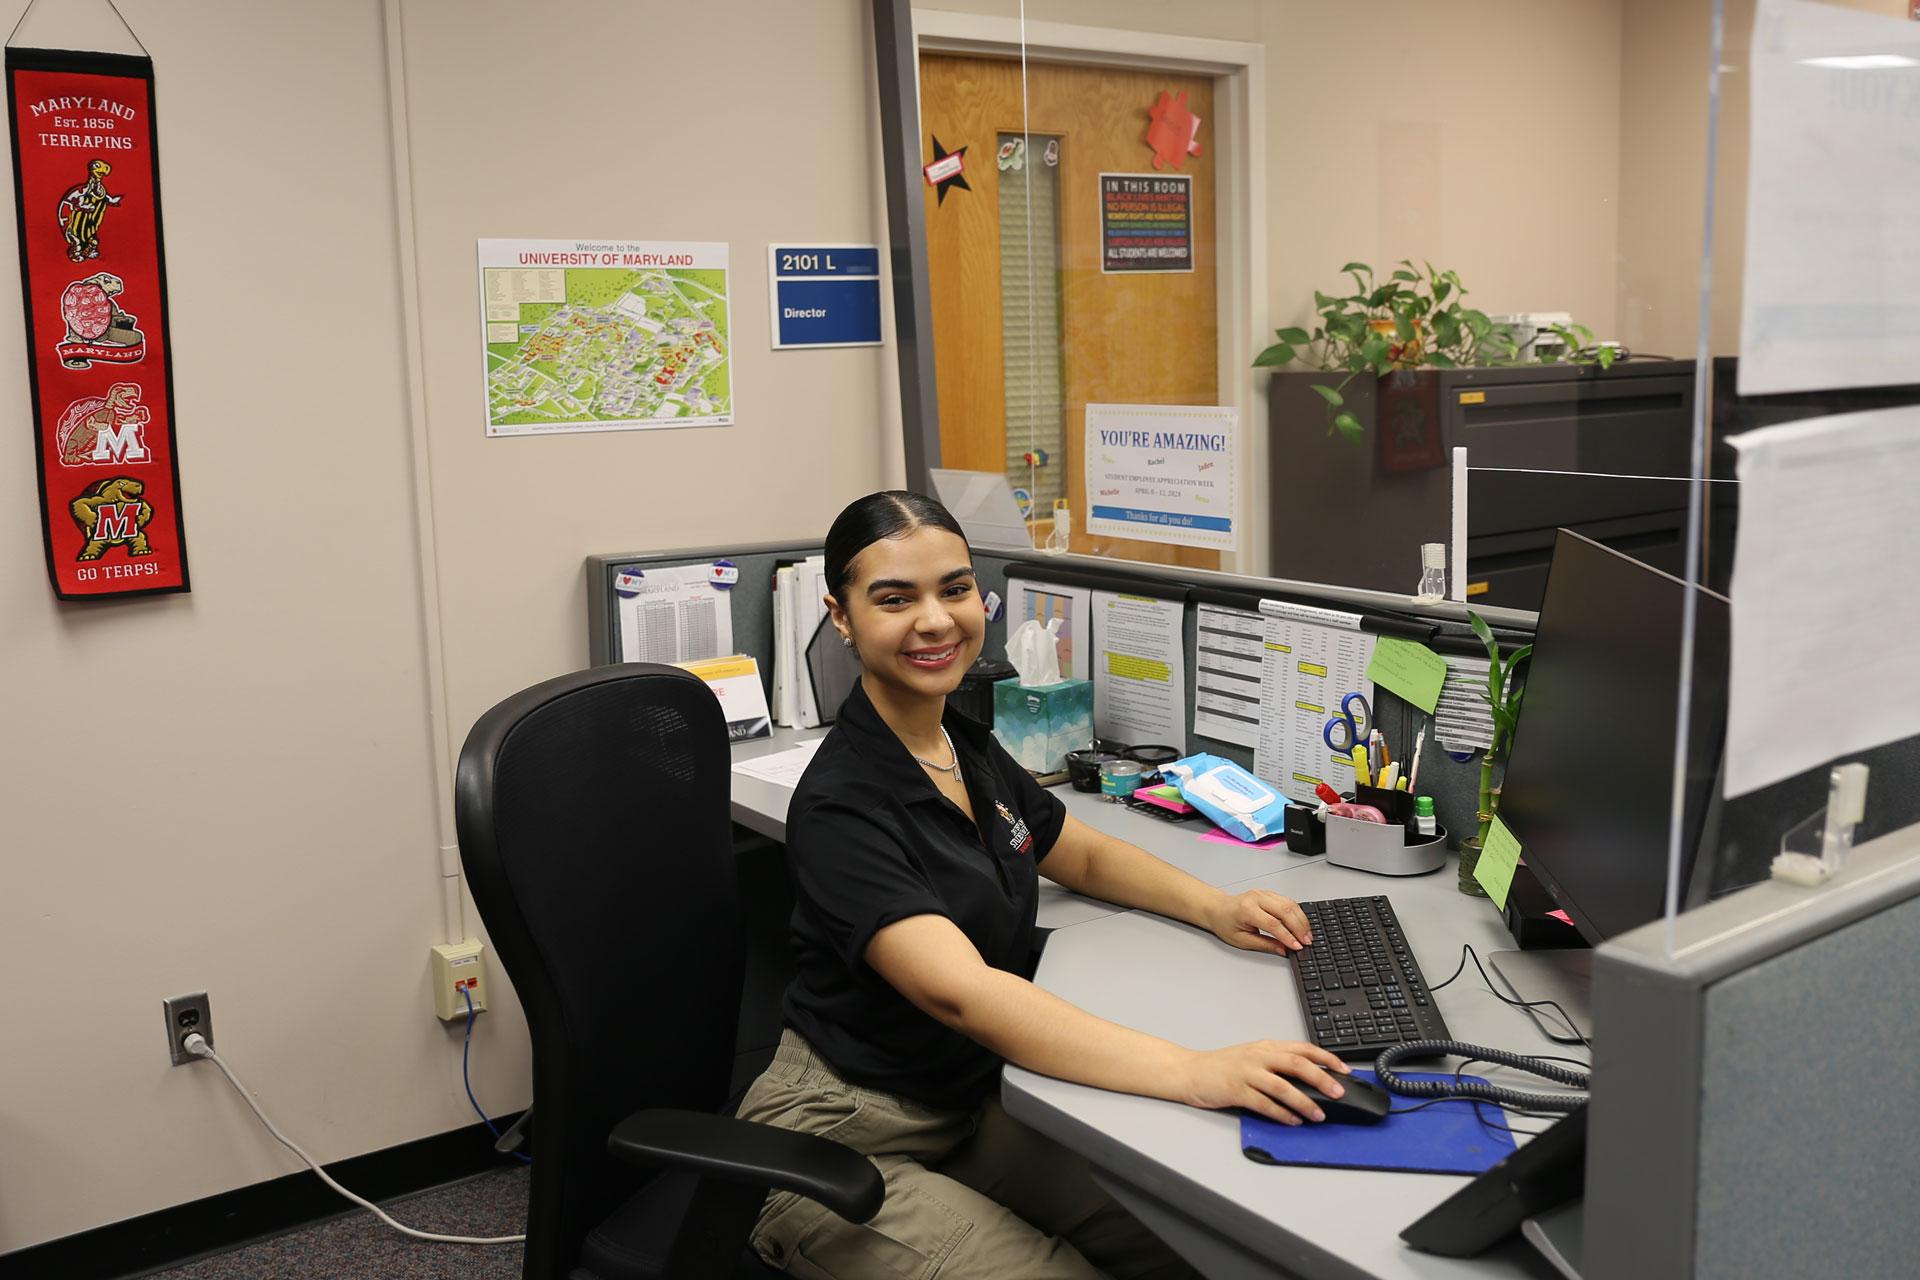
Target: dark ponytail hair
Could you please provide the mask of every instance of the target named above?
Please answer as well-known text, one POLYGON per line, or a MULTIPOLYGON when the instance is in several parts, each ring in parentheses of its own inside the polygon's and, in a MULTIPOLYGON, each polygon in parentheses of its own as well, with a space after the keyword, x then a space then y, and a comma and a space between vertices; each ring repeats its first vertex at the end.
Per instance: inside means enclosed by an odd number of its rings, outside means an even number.
POLYGON ((936 500, 918 493, 897 490, 871 493, 850 503, 836 518, 827 535, 824 548, 825 578, 828 591, 845 606, 844 589, 853 575, 853 562, 860 552, 877 541, 904 537, 921 526, 931 526, 951 532, 965 541, 965 533, 950 512, 936 500))

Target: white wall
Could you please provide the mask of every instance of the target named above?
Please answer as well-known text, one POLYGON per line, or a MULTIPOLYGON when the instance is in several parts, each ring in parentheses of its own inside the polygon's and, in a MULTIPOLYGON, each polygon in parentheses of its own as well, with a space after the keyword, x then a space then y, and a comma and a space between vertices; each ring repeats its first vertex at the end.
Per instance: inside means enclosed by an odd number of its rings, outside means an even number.
MULTIPOLYGON (((432 1017, 425 954, 442 933, 433 752, 452 752, 477 714, 520 686, 586 662, 582 558, 591 553, 816 534, 848 497, 901 477, 891 349, 775 354, 767 349, 764 253, 770 239, 882 240, 868 11, 862 0, 789 6, 581 1, 549 6, 407 0, 404 32, 423 334, 403 320, 384 14, 378 0, 123 0, 122 9, 156 59, 181 472, 195 590, 185 597, 57 605, 47 588, 39 543, 22 342, 0 340, 0 375, 14 436, 0 463, 0 957, 10 1032, 0 1044, 0 1253, 294 1171, 210 1066, 168 1067, 157 1002, 195 988, 211 992, 217 1043, 285 1129, 325 1161, 360 1154, 469 1124, 457 1038, 432 1017), (496 235, 714 239, 732 244, 737 426, 725 429, 486 441, 483 437, 473 240, 496 235), (418 339, 450 722, 440 742, 427 723, 432 682, 417 541, 408 352, 418 339)), ((528 1102, 524 1023, 498 968, 475 1059, 476 1090, 496 1113, 528 1102)), ((0 316, 20 315, 16 270, 0 266, 0 316)))
MULTIPOLYGON (((413 534, 384 65, 378 6, 145 1, 124 7, 156 61, 179 452, 194 591, 189 596, 57 604, 45 583, 20 328, 10 322, 0 357, 10 430, 0 457, 0 777, 4 779, 0 960, 13 1034, 0 1041, 0 1251, 286 1173, 292 1166, 209 1067, 168 1068, 158 1000, 198 988, 211 992, 216 1040, 289 1129, 327 1160, 462 1125, 448 1039, 430 1018, 423 957, 439 921, 420 611, 413 534)), ((0 316, 20 316, 12 256, 0 272, 0 316)))

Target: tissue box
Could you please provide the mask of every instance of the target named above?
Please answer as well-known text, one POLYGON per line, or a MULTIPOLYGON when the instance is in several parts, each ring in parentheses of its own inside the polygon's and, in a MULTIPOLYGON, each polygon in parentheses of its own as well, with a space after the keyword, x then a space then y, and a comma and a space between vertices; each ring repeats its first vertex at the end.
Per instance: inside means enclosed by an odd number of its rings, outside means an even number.
POLYGON ((1087 747, 1093 737, 1093 688, 1090 680, 1066 680, 1046 686, 1029 686, 1014 680, 1003 680, 994 685, 994 734, 1020 765, 1037 774, 1064 771, 1066 752, 1087 747))

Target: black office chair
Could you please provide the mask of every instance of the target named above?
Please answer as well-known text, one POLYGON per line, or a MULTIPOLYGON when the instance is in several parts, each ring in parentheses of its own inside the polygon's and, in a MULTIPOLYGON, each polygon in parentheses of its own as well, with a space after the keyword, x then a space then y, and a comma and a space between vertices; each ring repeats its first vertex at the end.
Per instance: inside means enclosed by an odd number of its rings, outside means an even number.
POLYGON ((717 1280, 774 1275, 746 1247, 747 1236, 769 1189, 797 1192, 856 1222, 869 1221, 884 1199, 883 1179, 870 1161, 841 1144, 720 1115, 726 1101, 742 985, 743 951, 729 815, 730 750, 718 701, 700 680, 676 667, 626 663, 557 677, 508 698, 478 719, 462 749, 455 786, 458 840, 466 877, 496 952, 522 1003, 532 1039, 535 1106, 525 1280, 717 1280))

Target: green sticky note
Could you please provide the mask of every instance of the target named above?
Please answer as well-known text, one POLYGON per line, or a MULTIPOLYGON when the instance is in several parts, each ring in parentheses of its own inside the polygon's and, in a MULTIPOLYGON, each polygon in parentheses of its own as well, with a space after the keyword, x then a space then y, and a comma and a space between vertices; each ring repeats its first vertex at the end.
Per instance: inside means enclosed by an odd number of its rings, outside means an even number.
POLYGON ((1474 870, 1475 879, 1486 891, 1497 908, 1503 911, 1521 852, 1521 845, 1496 814, 1491 823, 1489 833, 1474 870))
POLYGON ((1411 704, 1430 714, 1434 712, 1447 672, 1446 661, 1423 644, 1384 635, 1378 639, 1366 675, 1371 681, 1385 687, 1411 704))

